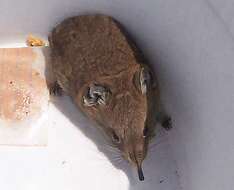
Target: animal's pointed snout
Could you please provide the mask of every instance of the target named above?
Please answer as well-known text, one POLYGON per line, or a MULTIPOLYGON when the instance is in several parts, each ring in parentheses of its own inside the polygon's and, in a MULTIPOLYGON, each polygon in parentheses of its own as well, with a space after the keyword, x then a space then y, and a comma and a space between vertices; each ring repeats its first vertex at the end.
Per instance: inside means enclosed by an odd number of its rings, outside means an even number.
POLYGON ((144 158, 142 152, 137 152, 139 153, 134 152, 133 153, 129 153, 129 158, 135 167, 136 167, 138 175, 140 181, 143 181, 144 179, 144 174, 142 168, 142 163, 144 158))
POLYGON ((142 181, 144 181, 144 176, 141 164, 138 164, 137 167, 139 180, 142 181))

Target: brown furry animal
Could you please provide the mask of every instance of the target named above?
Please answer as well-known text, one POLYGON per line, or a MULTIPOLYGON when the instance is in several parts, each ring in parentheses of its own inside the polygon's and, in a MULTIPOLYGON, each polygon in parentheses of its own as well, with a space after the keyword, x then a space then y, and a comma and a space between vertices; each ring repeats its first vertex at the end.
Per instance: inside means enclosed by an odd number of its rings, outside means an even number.
POLYGON ((52 68, 56 77, 57 83, 52 89, 55 93, 59 85, 67 94, 71 96, 80 109, 91 119, 97 122, 112 142, 113 146, 117 146, 122 153, 123 157, 133 164, 138 169, 139 179, 144 180, 141 164, 146 155, 149 141, 153 136, 155 127, 155 122, 160 122, 165 129, 171 129, 171 119, 162 112, 161 107, 158 88, 155 76, 139 50, 130 39, 119 23, 109 16, 99 15, 84 15, 67 19, 54 28, 49 38, 51 48, 52 62, 52 68))

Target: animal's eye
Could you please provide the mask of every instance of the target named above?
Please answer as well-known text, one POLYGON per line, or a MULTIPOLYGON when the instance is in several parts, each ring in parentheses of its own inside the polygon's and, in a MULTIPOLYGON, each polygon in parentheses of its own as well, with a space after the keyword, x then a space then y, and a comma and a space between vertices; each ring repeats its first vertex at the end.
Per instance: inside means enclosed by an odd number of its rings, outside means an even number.
POLYGON ((114 143, 118 143, 119 144, 120 143, 120 139, 116 134, 115 132, 112 132, 112 139, 114 143))
POLYGON ((143 136, 144 138, 147 137, 148 133, 149 130, 147 126, 145 126, 143 132, 143 136))

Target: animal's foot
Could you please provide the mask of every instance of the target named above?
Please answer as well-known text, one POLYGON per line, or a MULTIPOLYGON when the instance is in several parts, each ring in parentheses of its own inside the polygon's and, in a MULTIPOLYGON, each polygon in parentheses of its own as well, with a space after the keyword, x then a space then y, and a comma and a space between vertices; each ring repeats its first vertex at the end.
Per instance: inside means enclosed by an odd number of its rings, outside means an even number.
POLYGON ((168 131, 168 130, 172 129, 173 125, 172 127, 172 121, 171 117, 167 116, 165 116, 164 120, 163 118, 161 125, 162 123, 162 127, 168 131))
POLYGON ((63 91, 59 84, 57 83, 59 82, 54 82, 54 83, 50 85, 49 89, 50 95, 58 96, 62 96, 63 92, 63 91))

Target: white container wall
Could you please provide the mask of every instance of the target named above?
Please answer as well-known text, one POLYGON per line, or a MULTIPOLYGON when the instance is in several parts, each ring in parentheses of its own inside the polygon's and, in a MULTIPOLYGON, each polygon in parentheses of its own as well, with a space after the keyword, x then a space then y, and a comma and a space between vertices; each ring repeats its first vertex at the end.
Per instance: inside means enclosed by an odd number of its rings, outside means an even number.
POLYGON ((29 33, 36 34, 46 39, 49 32, 55 24, 67 17, 87 13, 101 13, 113 16, 123 24, 135 39, 156 70, 158 77, 167 111, 171 113, 174 123, 174 129, 169 133, 162 132, 155 141, 156 145, 143 165, 146 179, 143 183, 138 181, 135 172, 123 163, 124 171, 113 166, 104 153, 100 152, 96 145, 100 140, 94 129, 90 128, 92 124, 83 117, 67 97, 57 98, 54 105, 50 105, 49 115, 51 126, 49 132, 49 146, 44 148, 0 147, 1 160, 0 165, 0 188, 8 190, 48 190, 52 189, 63 190, 88 189, 153 190, 233 190, 234 180, 233 162, 234 158, 234 67, 234 4, 232 0, 138 0, 43 0, 39 1, 25 0, 0 0, 0 47, 10 47, 21 46, 29 33))

